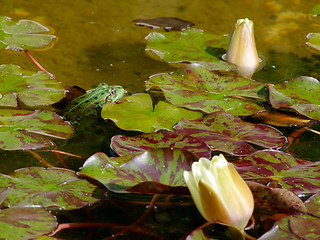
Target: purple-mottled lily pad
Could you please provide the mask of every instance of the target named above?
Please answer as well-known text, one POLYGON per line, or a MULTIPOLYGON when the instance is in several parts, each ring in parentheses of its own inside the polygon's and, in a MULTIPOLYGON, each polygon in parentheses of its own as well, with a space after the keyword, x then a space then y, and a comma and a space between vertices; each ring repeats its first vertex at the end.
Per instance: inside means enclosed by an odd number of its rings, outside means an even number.
POLYGON ((253 194, 255 204, 255 208, 263 208, 271 212, 278 213, 292 213, 290 214, 299 213, 306 213, 307 210, 304 204, 300 198, 289 190, 278 188, 271 188, 258 183, 246 181, 251 190, 253 194))
POLYGON ((17 170, 13 173, 9 175, 0 174, 0 187, 4 184, 12 184, 14 187, 7 196, 7 197, 2 204, 8 207, 41 205, 46 208, 64 210, 71 210, 80 208, 98 201, 99 199, 93 196, 94 191, 98 188, 84 179, 80 179, 74 171, 58 168, 29 167, 17 170))
POLYGON ((126 155, 130 155, 134 153, 140 153, 146 151, 154 150, 160 148, 179 148, 187 150, 195 154, 199 158, 204 157, 210 159, 211 157, 211 150, 207 144, 193 137, 168 131, 159 131, 159 132, 148 134, 143 134, 135 137, 123 136, 119 135, 112 138, 111 145, 115 152, 121 156, 126 155))
POLYGON ((269 100, 273 107, 278 108, 290 108, 296 111, 301 114, 316 120, 320 120, 320 97, 319 99, 320 91, 320 84, 318 80, 311 77, 302 76, 293 79, 289 81, 282 84, 268 84, 269 92, 269 100))
POLYGON ((179 193, 186 190, 185 183, 183 176, 183 172, 186 170, 190 171, 192 163, 198 159, 191 153, 185 150, 179 149, 164 148, 155 150, 143 152, 142 154, 129 156, 129 155, 111 159, 103 153, 97 153, 88 158, 80 171, 81 175, 87 176, 97 180, 106 186, 109 190, 117 192, 130 192, 151 193, 179 193))
POLYGON ((223 75, 217 72, 212 72, 200 65, 196 64, 190 64, 181 68, 177 71, 171 74, 160 74, 152 76, 145 84, 147 90, 154 88, 159 88, 163 91, 164 95, 168 101, 176 106, 188 108, 194 110, 200 110, 207 113, 223 110, 236 115, 249 115, 265 109, 257 103, 249 100, 248 98, 255 99, 259 101, 264 101, 265 99, 259 96, 258 93, 264 86, 264 84, 239 76, 231 75, 223 75))
POLYGON ((6 239, 10 240, 17 239, 21 240, 28 239, 34 239, 43 235, 44 234, 48 234, 53 231, 57 224, 56 218, 42 207, 16 207, 5 209, 0 211, 0 239, 6 239))
POLYGON ((194 137, 209 145, 213 150, 220 151, 239 156, 245 156, 257 151, 254 147, 252 147, 249 143, 257 145, 266 148, 272 148, 277 149, 283 147, 286 142, 286 138, 277 130, 269 126, 261 124, 255 124, 246 122, 231 114, 223 111, 219 111, 208 115, 200 119, 192 121, 182 119, 175 127, 178 134, 180 133, 194 137))
POLYGON ((25 110, 5 109, 0 109, 0 148, 6 150, 16 150, 35 149, 45 147, 52 146, 52 142, 47 138, 50 137, 62 139, 71 138, 73 131, 72 127, 59 116, 56 113, 44 110, 29 111, 25 110))
POLYGON ((36 73, 34 72, 23 70, 17 65, 10 64, 8 65, 0 65, 0 107, 18 107, 18 101, 23 104, 28 106, 34 108, 41 106, 50 105, 62 99, 65 91, 62 85, 58 81, 54 80, 50 74, 40 71, 36 73))
POLYGON ((311 197, 305 201, 305 205, 309 214, 317 217, 320 218, 320 192, 317 192, 319 193, 315 194, 311 197))
POLYGON ((300 239, 317 240, 319 239, 320 233, 320 219, 309 215, 293 215, 295 216, 291 216, 289 222, 289 226, 292 232, 297 235, 300 239))
POLYGON ((206 33, 198 29, 187 29, 180 32, 174 32, 160 33, 154 32, 149 34, 146 38, 149 41, 146 47, 146 51, 151 57, 165 61, 173 65, 181 65, 181 63, 197 63, 206 65, 211 70, 231 70, 236 69, 235 65, 229 63, 218 58, 210 53, 210 48, 224 48, 228 47, 229 37, 225 36, 218 36, 206 33))
POLYGON ((307 193, 314 193, 320 191, 320 162, 312 162, 298 159, 284 152, 271 150, 265 150, 261 151, 258 151, 249 156, 245 157, 241 160, 233 162, 237 170, 244 179, 258 182, 264 184, 268 183, 268 186, 275 187, 284 188, 291 191, 296 194, 307 193))
POLYGON ((151 133, 158 130, 163 129, 168 130, 172 130, 173 125, 177 123, 180 119, 184 118, 191 119, 196 119, 202 117, 202 113, 181 108, 172 105, 166 102, 160 101, 153 109, 153 104, 150 95, 146 94, 136 94, 126 97, 122 98, 117 104, 105 104, 102 109, 101 116, 106 119, 110 119, 115 122, 118 127, 125 130, 130 130, 141 131, 147 133, 151 133))
POLYGON ((49 47, 53 41, 56 37, 53 35, 48 34, 51 30, 34 21, 28 20, 13 21, 8 17, 0 16, 0 49, 19 51, 32 49, 39 48, 49 47))
POLYGON ((310 47, 320 51, 320 33, 309 33, 306 38, 307 38, 307 40, 306 44, 310 47))

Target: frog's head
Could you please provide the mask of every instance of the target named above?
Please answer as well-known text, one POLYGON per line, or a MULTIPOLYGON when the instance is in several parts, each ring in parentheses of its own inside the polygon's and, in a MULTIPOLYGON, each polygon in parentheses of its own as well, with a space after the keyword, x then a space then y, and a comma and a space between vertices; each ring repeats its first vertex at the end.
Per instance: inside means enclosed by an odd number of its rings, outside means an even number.
POLYGON ((111 102, 115 102, 121 98, 122 98, 125 92, 125 91, 122 86, 114 85, 115 86, 110 86, 109 89, 108 101, 111 102))

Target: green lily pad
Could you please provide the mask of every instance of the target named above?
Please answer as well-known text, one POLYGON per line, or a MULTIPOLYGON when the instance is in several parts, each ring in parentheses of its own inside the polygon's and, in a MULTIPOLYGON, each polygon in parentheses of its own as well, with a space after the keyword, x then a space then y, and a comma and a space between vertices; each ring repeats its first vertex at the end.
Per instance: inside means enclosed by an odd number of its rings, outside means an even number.
POLYGON ((175 127, 177 133, 192 136, 209 145, 212 150, 225 152, 233 155, 242 156, 246 156, 258 150, 249 144, 257 145, 266 148, 271 148, 278 149, 282 147, 286 144, 286 138, 277 130, 269 126, 261 124, 255 124, 244 121, 237 117, 229 113, 222 111, 218 112, 212 113, 200 119, 192 121, 182 119, 175 127))
POLYGON ((313 14, 320 15, 320 4, 316 5, 314 8, 313 6, 312 12, 313 14))
POLYGON ((15 240, 17 239, 22 240, 34 239, 43 235, 51 233, 57 225, 57 222, 55 217, 47 211, 41 207, 15 207, 6 209, 0 211, 0 229, 2 229, 0 232, 0 239, 15 240))
POLYGON ((194 155, 187 151, 180 149, 163 148, 151 151, 147 151, 138 155, 129 155, 111 159, 103 153, 97 153, 88 158, 81 169, 80 174, 86 176, 90 177, 104 184, 109 190, 117 192, 128 192, 151 193, 180 193, 182 186, 182 191, 186 191, 185 183, 183 175, 184 170, 190 170, 192 163, 198 159, 194 155))
POLYGON ((50 29, 49 29, 34 21, 28 20, 13 21, 8 17, 0 16, 0 49, 19 51, 40 48, 49 47, 50 45, 56 37, 53 35, 49 35, 50 29))
POLYGON ((184 107, 194 110, 200 110, 207 113, 223 110, 236 115, 250 115, 264 109, 264 108, 255 102, 247 100, 250 98, 262 101, 266 100, 258 96, 258 92, 264 87, 264 84, 256 82, 252 80, 238 76, 232 75, 223 75, 217 72, 212 72, 200 65, 194 64, 190 64, 181 68, 173 74, 160 74, 152 76, 145 84, 147 90, 154 88, 160 88, 163 92, 167 100, 175 106, 184 107))
POLYGON ((96 202, 99 200, 93 194, 97 187, 84 179, 80 179, 74 171, 58 168, 29 167, 17 170, 13 173, 9 175, 0 174, 0 187, 4 184, 12 184, 14 187, 2 204, 8 207, 25 206, 39 205, 46 208, 64 210, 74 210, 96 202))
POLYGON ((319 99, 320 91, 320 84, 318 80, 314 78, 310 77, 301 76, 284 83, 275 85, 273 84, 268 84, 269 92, 269 100, 273 107, 278 108, 289 108, 293 109, 299 113, 313 119, 320 120, 320 97, 319 99))
POLYGON ((16 150, 35 149, 45 147, 52 146, 52 142, 48 137, 63 139, 67 139, 71 137, 73 133, 72 127, 59 116, 56 113, 44 110, 29 111, 25 110, 5 109, 0 109, 0 148, 6 150, 16 150))
POLYGON ((280 151, 270 150, 264 150, 262 151, 258 151, 253 154, 243 158, 240 160, 233 162, 237 170, 244 179, 257 182, 264 184, 268 184, 269 187, 274 187, 283 188, 291 191, 296 194, 309 193, 314 193, 320 191, 320 162, 311 162, 295 158, 289 154, 280 151))
POLYGON ((137 94, 122 98, 117 104, 108 104, 104 105, 101 114, 102 117, 106 119, 110 119, 115 122, 118 127, 125 130, 136 131, 141 131, 147 133, 151 133, 158 130, 163 129, 168 130, 172 130, 173 125, 175 125, 181 118, 194 119, 200 118, 203 115, 199 112, 192 111, 174 106, 168 103, 161 101, 153 108, 152 98, 147 94, 137 94))
POLYGON ((148 134, 143 134, 135 137, 123 136, 118 135, 113 137, 111 141, 111 145, 113 149, 117 154, 121 156, 126 155, 130 155, 134 153, 140 153, 146 151, 154 150, 160 148, 179 148, 187 150, 195 154, 199 158, 204 157, 210 159, 211 157, 211 150, 207 144, 193 137, 181 134, 177 134, 173 132, 165 131, 157 131, 159 132, 148 134))
POLYGON ((309 33, 306 38, 307 38, 307 40, 306 44, 310 47, 320 51, 320 33, 309 33))
POLYGON ((61 100, 64 96, 65 91, 62 85, 58 81, 54 80, 50 74, 40 71, 36 73, 29 71, 23 70, 17 65, 10 64, 8 65, 0 65, 0 107, 18 107, 18 101, 23 104, 28 106, 34 108, 41 106, 50 105, 61 100))
POLYGON ((229 63, 220 59, 212 54, 211 55, 212 49, 223 48, 227 48, 229 40, 229 37, 225 36, 218 36, 206 33, 198 29, 187 29, 180 32, 170 32, 162 33, 152 32, 145 38, 149 41, 146 47, 146 51, 151 57, 165 61, 173 65, 184 63, 197 63, 206 65, 211 70, 229 70, 236 69, 235 65, 229 63))

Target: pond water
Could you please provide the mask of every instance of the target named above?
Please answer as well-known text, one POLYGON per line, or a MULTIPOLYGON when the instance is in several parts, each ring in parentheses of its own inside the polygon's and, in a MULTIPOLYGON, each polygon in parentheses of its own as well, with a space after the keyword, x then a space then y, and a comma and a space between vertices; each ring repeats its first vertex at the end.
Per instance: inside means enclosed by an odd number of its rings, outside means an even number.
MULTIPOLYGON (((176 17, 196 23, 194 27, 216 35, 230 34, 233 26, 237 19, 246 17, 254 21, 255 27, 255 34, 258 50, 267 58, 267 64, 264 70, 254 75, 254 79, 271 83, 282 82, 296 76, 305 75, 320 79, 320 58, 305 46, 307 34, 311 32, 319 32, 319 19, 311 16, 312 9, 319 1, 285 0, 281 1, 263 0, 244 0, 240 1, 224 0, 215 1, 201 0, 127 0, 123 1, 105 0, 45 0, 1 0, 0 16, 9 16, 14 20, 26 19, 33 20, 50 27, 57 37, 57 41, 52 48, 44 51, 31 51, 34 57, 65 86, 77 85, 85 89, 93 88, 102 81, 112 85, 122 85, 130 94, 144 92, 144 83, 151 75, 164 72, 171 72, 176 69, 164 62, 154 60, 147 56, 144 51, 146 43, 145 37, 154 30, 134 25, 132 21, 139 18, 150 18, 166 16, 171 17, 176 17)), ((90 133, 84 141, 81 136, 72 140, 71 143, 62 145, 61 150, 78 154, 84 158, 79 161, 72 158, 64 160, 76 171, 82 166, 85 158, 98 151, 109 151, 106 147, 110 142, 111 136, 117 133, 112 127, 102 141, 90 140, 90 133)), ((18 168, 30 166, 43 166, 27 152, 11 152, 1 151, 0 173, 8 174, 18 168)), ((296 149, 296 153, 301 157, 307 160, 319 155, 319 148, 315 143, 320 141, 317 135, 309 133, 304 135, 305 145, 296 149)), ((27 70, 39 71, 23 53, 2 52, 0 56, 1 64, 16 64, 27 70)), ((54 165, 59 165, 58 161, 52 153, 44 156, 54 165)), ((106 212, 111 218, 121 216, 116 210, 114 215, 106 212)), ((128 208, 127 204, 121 211, 124 216, 128 208)), ((78 218, 78 212, 70 213, 73 218, 78 218)), ((143 213, 144 207, 138 209, 136 215, 143 213)), ((106 211, 113 211, 111 202, 109 207, 106 211)), ((190 215, 196 210, 191 206, 190 215)), ((105 236, 106 232, 102 232, 100 236, 105 236)), ((159 28, 158 32, 165 32, 159 28)), ((164 221, 168 220, 162 215, 164 221)), ((181 208, 182 213, 186 208, 181 208)), ((174 211, 180 211, 179 207, 174 211)), ((116 219, 120 222, 124 219, 116 219)), ((133 221, 126 219, 129 223, 133 221)))

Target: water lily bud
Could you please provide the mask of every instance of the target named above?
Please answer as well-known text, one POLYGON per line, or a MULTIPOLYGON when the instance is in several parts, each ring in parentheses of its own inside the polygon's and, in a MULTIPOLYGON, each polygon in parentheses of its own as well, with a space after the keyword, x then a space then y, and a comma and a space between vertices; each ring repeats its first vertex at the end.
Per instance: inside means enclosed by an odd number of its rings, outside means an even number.
POLYGON ((259 59, 255 43, 254 34, 253 21, 247 19, 239 19, 235 25, 233 31, 229 44, 227 52, 225 57, 227 61, 234 64, 238 66, 238 73, 242 76, 250 78, 253 74, 259 65, 259 59))
POLYGON ((218 223, 235 227, 241 230, 245 228, 253 212, 254 204, 252 193, 248 186, 235 169, 232 164, 227 161, 221 153, 219 156, 214 156, 211 161, 205 158, 200 158, 199 161, 192 164, 192 172, 184 171, 184 177, 193 199, 199 211, 206 220, 212 223, 218 223))

